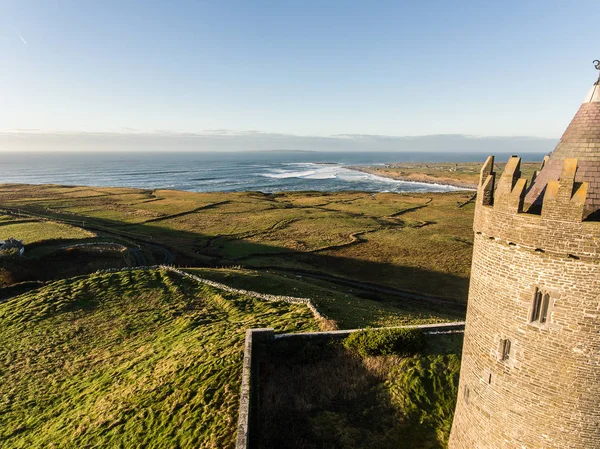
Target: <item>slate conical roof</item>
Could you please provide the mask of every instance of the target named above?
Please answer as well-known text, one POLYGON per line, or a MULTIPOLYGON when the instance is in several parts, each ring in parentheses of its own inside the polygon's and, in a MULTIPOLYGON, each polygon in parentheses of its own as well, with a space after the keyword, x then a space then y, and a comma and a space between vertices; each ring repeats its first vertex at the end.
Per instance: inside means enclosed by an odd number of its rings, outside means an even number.
POLYGON ((585 204, 584 215, 595 220, 600 213, 600 78, 590 90, 584 101, 554 150, 534 181, 525 198, 525 204, 536 208, 541 205, 548 181, 559 179, 562 171, 564 160, 568 158, 577 158, 577 169, 575 182, 588 182, 588 193, 585 204))

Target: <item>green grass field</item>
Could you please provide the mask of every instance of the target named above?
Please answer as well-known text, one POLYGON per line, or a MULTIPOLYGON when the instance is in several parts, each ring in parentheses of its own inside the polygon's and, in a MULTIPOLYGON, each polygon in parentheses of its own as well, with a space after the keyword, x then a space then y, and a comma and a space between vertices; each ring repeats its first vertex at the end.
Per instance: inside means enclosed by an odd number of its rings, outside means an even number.
POLYGON ((244 334, 249 327, 273 327, 278 331, 305 331, 318 329, 313 316, 305 306, 263 302, 236 295, 226 294, 165 271, 154 270, 98 274, 59 281, 0 303, 0 445, 4 448, 114 447, 119 448, 232 448, 235 436, 244 334))
POLYGON ((12 237, 23 241, 25 245, 40 242, 48 240, 86 239, 96 237, 95 233, 65 224, 57 223, 49 221, 39 221, 37 222, 15 222, 17 223, 6 222, 7 224, 0 225, 0 240, 4 240, 12 237))
POLYGON ((7 208, 23 210, 46 217, 84 222, 90 230, 165 245, 176 255, 175 264, 197 266, 218 266, 241 265, 248 268, 275 268, 323 273, 394 288, 447 298, 464 303, 467 295, 472 239, 472 203, 459 207, 471 197, 471 193, 411 194, 344 192, 333 193, 299 192, 264 194, 257 192, 231 193, 205 193, 55 186, 0 185, 0 204, 7 208))

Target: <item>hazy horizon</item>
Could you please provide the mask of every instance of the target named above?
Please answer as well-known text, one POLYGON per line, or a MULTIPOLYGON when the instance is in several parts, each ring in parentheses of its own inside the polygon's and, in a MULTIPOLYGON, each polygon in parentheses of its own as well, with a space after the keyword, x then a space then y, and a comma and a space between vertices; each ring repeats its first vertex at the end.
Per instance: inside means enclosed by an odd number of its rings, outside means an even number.
POLYGON ((523 153, 546 153, 551 152, 559 139, 522 136, 507 137, 501 136, 473 136, 457 134, 439 134, 420 136, 344 135, 330 136, 304 136, 284 134, 253 132, 236 133, 220 130, 209 133, 174 133, 166 132, 144 133, 129 132, 117 133, 92 133, 70 132, 55 133, 35 132, 0 132, 0 152, 6 153, 29 152, 186 152, 253 151, 382 152, 406 152, 415 151, 449 153, 456 152, 523 153))

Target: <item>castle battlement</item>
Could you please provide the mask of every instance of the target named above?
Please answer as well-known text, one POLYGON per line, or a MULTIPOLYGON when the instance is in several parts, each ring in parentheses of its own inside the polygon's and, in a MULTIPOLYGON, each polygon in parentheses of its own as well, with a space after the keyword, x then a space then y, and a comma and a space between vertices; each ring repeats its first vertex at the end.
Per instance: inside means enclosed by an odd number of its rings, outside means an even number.
MULTIPOLYGON (((559 180, 548 181, 539 213, 535 213, 526 207, 527 180, 521 177, 520 167, 521 159, 515 155, 511 157, 498 181, 494 167, 494 156, 489 156, 481 170, 476 206, 474 226, 475 232, 506 243, 511 246, 518 246, 539 253, 551 253, 565 257, 595 259, 600 257, 600 222, 584 220, 585 214, 584 208, 588 192, 588 182, 575 182, 577 170, 577 158, 565 159, 559 180)), ((546 157, 541 167, 548 161, 546 157)))
POLYGON ((600 78, 590 92, 550 157, 545 158, 541 170, 533 177, 530 187, 521 174, 519 157, 511 156, 501 177, 494 172, 494 158, 490 156, 482 167, 475 210, 473 258, 457 406, 448 447, 452 449, 600 449, 600 253, 600 78))

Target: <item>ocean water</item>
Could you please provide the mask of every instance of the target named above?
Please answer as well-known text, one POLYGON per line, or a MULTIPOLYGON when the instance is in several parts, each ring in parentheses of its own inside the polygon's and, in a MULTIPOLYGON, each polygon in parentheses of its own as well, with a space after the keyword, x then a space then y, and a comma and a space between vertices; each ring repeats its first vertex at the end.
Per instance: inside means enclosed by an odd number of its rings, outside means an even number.
MULTIPOLYGON (((0 164, 2 168, 0 183, 19 183, 127 187, 151 189, 172 189, 203 192, 212 191, 260 191, 265 192, 314 190, 319 191, 332 191, 353 190, 377 192, 412 192, 457 190, 450 186, 398 181, 359 172, 346 168, 352 165, 371 165, 395 162, 441 162, 484 161, 488 154, 460 153, 392 153, 370 152, 357 153, 276 151, 272 152, 180 153, 22 153, 0 153, 0 164)), ((542 160, 543 154, 529 154, 523 159, 532 160, 542 160)), ((507 160, 509 155, 497 155, 497 161, 507 160)))

